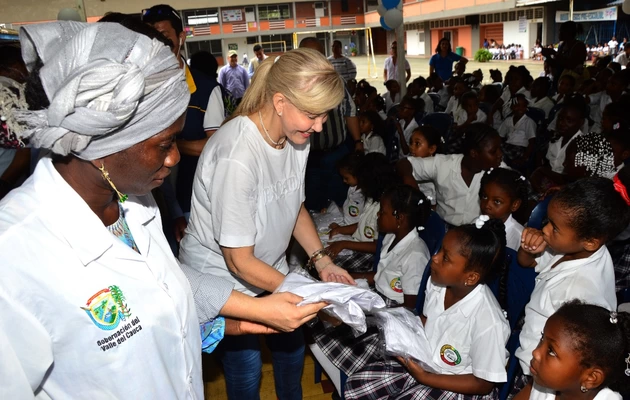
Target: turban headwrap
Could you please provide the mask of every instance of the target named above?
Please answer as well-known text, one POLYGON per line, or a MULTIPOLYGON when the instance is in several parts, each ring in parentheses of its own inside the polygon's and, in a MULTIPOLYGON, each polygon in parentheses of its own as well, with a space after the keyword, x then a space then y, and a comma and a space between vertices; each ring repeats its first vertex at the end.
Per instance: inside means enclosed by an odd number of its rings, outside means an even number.
POLYGON ((72 154, 84 160, 94 160, 122 151, 157 134, 172 125, 186 110, 190 98, 183 71, 169 48, 159 41, 135 32, 115 23, 103 23, 89 24, 77 22, 60 21, 22 27, 20 35, 23 57, 30 72, 41 62, 39 75, 50 106, 45 110, 19 112, 18 118, 27 126, 20 135, 35 147, 50 149, 54 153, 62 155, 72 154))

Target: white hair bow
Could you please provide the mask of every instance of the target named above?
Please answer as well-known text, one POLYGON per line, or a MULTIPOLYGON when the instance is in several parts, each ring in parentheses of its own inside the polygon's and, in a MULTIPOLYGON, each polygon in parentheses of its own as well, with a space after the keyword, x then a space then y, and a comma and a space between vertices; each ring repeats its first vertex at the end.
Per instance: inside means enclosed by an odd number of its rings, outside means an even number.
POLYGON ((477 229, 481 229, 484 225, 490 218, 488 215, 480 215, 474 222, 477 229))

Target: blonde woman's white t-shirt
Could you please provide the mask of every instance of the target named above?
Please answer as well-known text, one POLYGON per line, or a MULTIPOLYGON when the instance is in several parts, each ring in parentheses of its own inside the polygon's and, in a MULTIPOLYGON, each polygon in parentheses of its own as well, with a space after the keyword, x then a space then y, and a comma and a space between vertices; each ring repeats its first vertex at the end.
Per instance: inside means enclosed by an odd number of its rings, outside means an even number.
POLYGON ((269 146, 254 123, 247 117, 236 117, 221 127, 209 140, 201 154, 194 180, 190 222, 180 248, 180 261, 202 272, 222 277, 235 283, 235 289, 249 295, 262 294, 263 289, 258 288, 235 276, 229 271, 220 247, 236 248, 254 246, 254 256, 284 274, 289 272, 285 254, 304 198, 304 178, 309 149, 308 141, 300 146, 288 141, 283 149, 276 149, 269 146))

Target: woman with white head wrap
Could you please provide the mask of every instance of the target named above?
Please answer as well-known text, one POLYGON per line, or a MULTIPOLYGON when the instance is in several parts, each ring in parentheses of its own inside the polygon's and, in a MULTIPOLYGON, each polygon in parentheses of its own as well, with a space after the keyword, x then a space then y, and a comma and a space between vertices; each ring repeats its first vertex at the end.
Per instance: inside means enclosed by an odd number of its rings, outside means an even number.
MULTIPOLYGON (((149 191, 159 186, 180 158, 174 140, 183 125, 189 96, 183 73, 167 45, 112 23, 86 24, 71 21, 22 27, 21 38, 24 58, 32 76, 26 98, 35 110, 19 114, 18 133, 32 145, 50 150, 54 155, 40 160, 33 175, 0 203, 0 354, 0 389, 3 398, 169 398, 204 398, 201 371, 199 323, 190 287, 161 230, 160 214, 149 191)), ((278 328, 291 329, 322 306, 317 306, 299 315, 284 315, 286 324, 278 328)), ((292 307, 280 311, 293 311, 300 297, 281 298, 292 307)), ((272 310, 277 303, 264 303, 272 310)))

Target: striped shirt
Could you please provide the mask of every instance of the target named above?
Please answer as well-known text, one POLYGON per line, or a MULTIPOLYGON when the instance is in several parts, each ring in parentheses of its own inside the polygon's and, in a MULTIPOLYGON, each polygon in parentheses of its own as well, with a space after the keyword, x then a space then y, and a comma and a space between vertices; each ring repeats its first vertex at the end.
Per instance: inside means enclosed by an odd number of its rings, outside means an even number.
POLYGON ((335 56, 331 56, 327 58, 331 63, 335 69, 345 81, 351 80, 356 78, 357 73, 356 66, 353 61, 343 55, 338 58, 333 57, 335 56))
POLYGON ((338 107, 329 111, 327 120, 323 127, 322 132, 311 135, 311 150, 328 150, 336 148, 343 143, 346 137, 346 125, 345 118, 350 117, 356 117, 356 106, 349 92, 345 88, 345 93, 344 98, 338 107))

